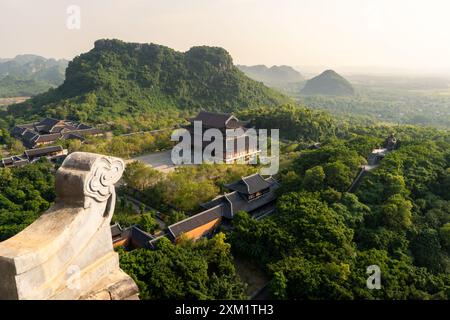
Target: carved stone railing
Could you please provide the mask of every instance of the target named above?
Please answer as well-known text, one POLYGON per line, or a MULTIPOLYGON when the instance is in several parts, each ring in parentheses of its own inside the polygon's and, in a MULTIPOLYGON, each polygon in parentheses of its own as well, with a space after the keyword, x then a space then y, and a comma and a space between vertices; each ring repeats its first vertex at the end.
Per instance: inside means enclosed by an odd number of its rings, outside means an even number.
POLYGON ((89 153, 76 152, 69 155, 56 173, 56 199, 52 207, 27 228, 12 238, 0 243, 0 299, 125 299, 137 296, 138 289, 133 280, 120 269, 118 255, 113 250, 110 227, 110 223, 114 209, 116 196, 114 185, 121 178, 125 165, 121 159, 89 153))

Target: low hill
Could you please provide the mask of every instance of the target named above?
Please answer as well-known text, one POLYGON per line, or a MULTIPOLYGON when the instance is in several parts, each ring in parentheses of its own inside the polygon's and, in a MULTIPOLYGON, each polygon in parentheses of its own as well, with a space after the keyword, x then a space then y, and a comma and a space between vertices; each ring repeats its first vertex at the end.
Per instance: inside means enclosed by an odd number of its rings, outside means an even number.
POLYGON ((263 82, 265 84, 269 86, 278 87, 283 87, 288 84, 303 82, 305 81, 304 77, 296 70, 289 66, 273 66, 269 68, 264 65, 247 66, 241 65, 236 66, 249 77, 257 81, 263 82))
POLYGON ((35 95, 47 91, 49 88, 59 86, 64 80, 64 73, 69 61, 63 60, 47 59, 41 56, 26 54, 28 55, 19 55, 12 59, 0 59, 0 97, 25 96, 35 95))
POLYGON ((307 95, 324 95, 343 96, 354 95, 354 89, 350 83, 344 78, 333 70, 327 70, 321 74, 307 81, 304 88, 301 91, 302 94, 307 95))
POLYGON ((228 112, 239 109, 261 105, 274 106, 291 100, 283 95, 247 77, 233 65, 232 57, 223 48, 202 46, 192 48, 186 52, 178 52, 170 48, 155 44, 126 43, 119 40, 97 40, 92 50, 77 57, 69 63, 64 83, 57 88, 34 98, 20 105, 12 106, 9 110, 13 115, 26 118, 30 115, 49 116, 60 118, 71 118, 93 123, 120 122, 140 128, 155 127, 155 122, 181 112, 190 112, 200 109, 228 112))

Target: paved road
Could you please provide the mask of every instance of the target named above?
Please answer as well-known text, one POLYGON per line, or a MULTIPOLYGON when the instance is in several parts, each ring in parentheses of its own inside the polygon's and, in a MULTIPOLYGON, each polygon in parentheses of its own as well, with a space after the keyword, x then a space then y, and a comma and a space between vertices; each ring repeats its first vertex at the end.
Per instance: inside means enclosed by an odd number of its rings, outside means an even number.
POLYGON ((149 134, 157 133, 165 131, 172 130, 176 129, 178 126, 176 126, 174 127, 166 128, 154 130, 148 131, 142 131, 127 133, 119 135, 122 136, 130 136, 140 134, 151 133, 149 134))
MULTIPOLYGON (((165 174, 169 173, 175 170, 175 169, 181 165, 176 165, 172 162, 171 158, 171 154, 172 150, 170 150, 159 152, 151 153, 140 156, 133 158, 129 161, 137 160, 145 163, 149 165, 153 168, 165 174)), ((181 166, 188 166, 192 164, 184 164, 181 166)), ((191 161, 193 164, 194 160, 192 157, 191 161)))
POLYGON ((167 150, 167 151, 152 153, 136 157, 131 160, 137 160, 145 163, 149 165, 155 169, 163 173, 168 173, 172 171, 174 171, 177 166, 171 162, 171 150, 167 150))
POLYGON ((379 167, 379 164, 374 164, 376 165, 368 165, 362 166, 360 171, 358 175, 353 182, 351 186, 348 190, 347 192, 349 192, 353 193, 356 189, 361 181, 365 176, 367 173, 379 167))

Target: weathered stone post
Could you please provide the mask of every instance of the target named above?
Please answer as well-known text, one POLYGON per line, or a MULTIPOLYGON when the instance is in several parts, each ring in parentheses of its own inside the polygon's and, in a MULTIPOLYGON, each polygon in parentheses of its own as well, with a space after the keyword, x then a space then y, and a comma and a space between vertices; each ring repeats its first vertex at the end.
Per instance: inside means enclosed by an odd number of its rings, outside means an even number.
POLYGON ((116 200, 114 184, 121 178, 125 165, 121 159, 89 153, 75 152, 68 156, 56 174, 56 201, 45 213, 32 224, 14 237, 0 243, 0 299, 106 299, 116 300, 137 297, 138 289, 133 280, 120 269, 117 253, 113 251, 110 224, 116 200))

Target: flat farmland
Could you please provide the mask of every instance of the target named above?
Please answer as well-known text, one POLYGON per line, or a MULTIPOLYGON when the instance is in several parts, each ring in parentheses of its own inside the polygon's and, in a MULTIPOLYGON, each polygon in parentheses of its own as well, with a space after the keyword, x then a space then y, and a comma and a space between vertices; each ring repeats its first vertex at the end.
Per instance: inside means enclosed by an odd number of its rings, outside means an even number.
POLYGON ((23 102, 29 99, 31 97, 24 96, 22 97, 12 97, 0 98, 0 107, 5 107, 14 104, 23 102))

